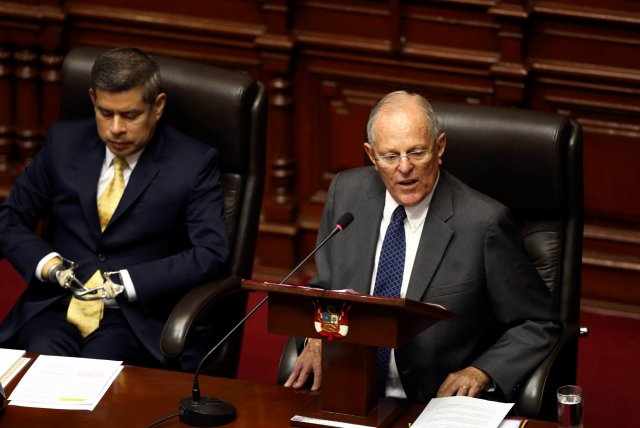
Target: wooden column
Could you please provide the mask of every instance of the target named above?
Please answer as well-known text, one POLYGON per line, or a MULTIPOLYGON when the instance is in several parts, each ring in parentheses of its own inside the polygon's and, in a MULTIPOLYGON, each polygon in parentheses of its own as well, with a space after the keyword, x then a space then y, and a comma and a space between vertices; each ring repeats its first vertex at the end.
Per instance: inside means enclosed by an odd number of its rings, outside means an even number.
POLYGON ((489 13, 493 15, 499 25, 498 35, 500 60, 490 67, 490 73, 494 80, 495 96, 496 104, 510 106, 523 106, 526 100, 526 82, 529 72, 528 68, 525 62, 524 46, 527 21, 532 11, 528 1, 522 0, 501 0, 493 7, 489 9, 489 13))
POLYGON ((42 135, 45 135, 52 123, 60 118, 60 93, 61 69, 64 59, 64 55, 55 53, 46 53, 40 56, 41 72, 40 71, 41 92, 41 97, 42 103, 41 108, 42 116, 41 127, 42 135))
POLYGON ((16 142, 19 154, 19 161, 22 167, 26 166, 41 147, 42 137, 40 126, 40 104, 41 100, 40 96, 39 79, 40 75, 39 68, 39 54, 33 49, 21 49, 14 54, 15 64, 16 91, 15 106, 15 122, 16 142))
POLYGON ((285 223, 294 222, 296 206, 293 189, 295 181, 296 165, 293 150, 292 122, 294 124, 293 107, 293 93, 291 71, 291 54, 293 43, 289 33, 289 6, 287 0, 267 0, 263 6, 264 22, 266 29, 265 34, 257 38, 256 42, 260 50, 263 74, 269 93, 269 111, 267 184, 264 214, 267 221, 285 223))
POLYGON ((260 53, 262 72, 262 80, 267 86, 269 99, 267 149, 267 164, 263 210, 264 217, 260 227, 261 235, 258 244, 259 251, 258 264, 273 266, 292 266, 296 258, 296 243, 298 231, 297 218, 297 203, 294 191, 297 173, 297 164, 295 159, 293 135, 295 121, 292 55, 294 45, 290 30, 290 6, 288 0, 266 0, 262 9, 265 32, 256 39, 256 45, 260 53))
POLYGON ((8 190, 14 178, 10 166, 10 158, 13 147, 13 106, 14 100, 12 64, 13 53, 8 47, 0 47, 0 200, 4 199, 8 194, 8 190))

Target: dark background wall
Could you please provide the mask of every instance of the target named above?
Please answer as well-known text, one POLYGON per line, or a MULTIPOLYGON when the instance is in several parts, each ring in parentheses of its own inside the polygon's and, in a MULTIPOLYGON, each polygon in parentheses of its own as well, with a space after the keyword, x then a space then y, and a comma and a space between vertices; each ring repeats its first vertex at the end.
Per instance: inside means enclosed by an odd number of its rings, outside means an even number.
POLYGON ((24 0, 18 2, 0 1, 0 199, 8 194, 11 182, 40 147, 49 124, 58 117, 60 66, 68 49, 82 45, 115 46, 134 45, 153 53, 191 59, 241 70, 264 82, 270 93, 267 180, 256 264, 256 277, 278 279, 313 246, 326 190, 333 174, 343 169, 363 164, 362 144, 365 121, 372 103, 393 89, 414 90, 433 100, 510 106, 556 112, 577 119, 584 128, 585 211, 586 219, 583 270, 584 304, 640 311, 640 70, 640 3, 636 1, 562 0, 193 0, 166 2, 142 0, 24 0))

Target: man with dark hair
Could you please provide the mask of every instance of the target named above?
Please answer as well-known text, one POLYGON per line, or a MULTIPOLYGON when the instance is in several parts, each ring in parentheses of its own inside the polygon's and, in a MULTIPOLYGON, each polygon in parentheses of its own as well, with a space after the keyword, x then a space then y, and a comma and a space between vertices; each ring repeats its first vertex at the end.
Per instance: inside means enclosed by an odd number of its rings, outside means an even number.
MULTIPOLYGON (((159 121, 166 103, 166 94, 162 92, 159 67, 152 57, 134 47, 109 50, 97 58, 92 68, 90 94, 96 118, 61 122, 52 125, 43 148, 16 182, 9 197, 0 208, 0 253, 9 259, 29 285, 0 328, 0 346, 11 346, 42 354, 114 359, 137 365, 159 365, 164 361, 158 343, 167 316, 177 300, 195 285, 224 273, 228 252, 223 215, 222 191, 216 150, 159 121), (46 235, 41 237, 33 233, 39 222, 46 218, 46 235)), ((182 362, 182 369, 193 369, 202 354, 193 350, 182 362)))
MULTIPOLYGON (((439 322, 393 352, 379 351, 379 395, 426 402, 432 397, 457 395, 489 397, 504 400, 512 400, 523 377, 533 370, 551 350, 559 335, 559 323, 549 291, 525 254, 522 237, 507 208, 496 201, 471 189, 441 168, 446 141, 431 105, 420 95, 399 91, 387 95, 372 109, 367 127, 368 140, 363 147, 374 166, 347 170, 336 175, 327 195, 319 236, 324 238, 343 212, 352 212, 355 219, 341 240, 330 241, 316 255, 318 274, 312 283, 324 288, 352 288, 359 293, 411 299, 439 304, 459 315, 456 320, 439 322)), ((313 374, 313 389, 318 390, 322 383, 320 358, 322 343, 319 339, 309 339, 285 385, 300 389, 313 374)))

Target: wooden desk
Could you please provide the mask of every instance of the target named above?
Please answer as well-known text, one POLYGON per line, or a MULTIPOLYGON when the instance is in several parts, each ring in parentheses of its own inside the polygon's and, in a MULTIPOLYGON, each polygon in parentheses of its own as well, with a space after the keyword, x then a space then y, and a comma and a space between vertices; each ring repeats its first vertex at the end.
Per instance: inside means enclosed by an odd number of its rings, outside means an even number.
MULTIPOLYGON (((8 406, 0 419, 0 426, 16 428, 59 427, 144 427, 162 418, 178 412, 179 399, 190 395, 193 381, 192 374, 129 366, 125 367, 93 412, 81 411, 57 410, 8 406)), ((273 384, 261 384, 237 380, 204 376, 200 376, 199 380, 203 396, 212 396, 230 402, 236 406, 238 414, 237 420, 225 427, 233 428, 237 427, 254 428, 288 427, 290 418, 317 395, 308 391, 296 391, 273 384)), ((394 425, 394 428, 404 428, 417 417, 423 406, 415 405, 394 425)), ((157 426, 160 428, 187 427, 176 417, 157 426)), ((553 428, 557 425, 548 422, 530 421, 526 428, 553 428)), ((7 397, 11 393, 25 369, 7 388, 7 397)))

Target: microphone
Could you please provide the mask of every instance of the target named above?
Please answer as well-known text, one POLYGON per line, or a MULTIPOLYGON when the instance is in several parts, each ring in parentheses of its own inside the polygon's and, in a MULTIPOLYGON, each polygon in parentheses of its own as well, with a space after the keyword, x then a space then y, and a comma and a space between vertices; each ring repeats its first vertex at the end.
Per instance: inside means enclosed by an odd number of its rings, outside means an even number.
MULTIPOLYGON (((268 295, 261 301, 220 340, 202 359, 198 365, 194 374, 194 379, 192 392, 192 396, 184 398, 180 400, 180 421, 191 426, 207 426, 211 427, 223 425, 229 423, 235 419, 237 415, 237 411, 233 405, 213 397, 201 397, 198 378, 200 370, 204 362, 241 326, 268 300, 268 295)), ((355 217, 349 212, 345 212, 338 220, 333 229, 324 240, 313 249, 279 284, 284 284, 300 267, 335 235, 348 227, 355 217)))
POLYGON ((5 400, 6 398, 4 389, 1 383, 0 384, 0 416, 3 412, 4 414, 5 406, 5 400))
POLYGON ((338 233, 346 228, 350 225, 354 218, 353 214, 346 212, 339 218, 335 225, 333 229, 325 239, 319 244, 284 278, 279 284, 285 283, 294 273, 298 271, 301 266, 323 246, 330 239, 338 233))

